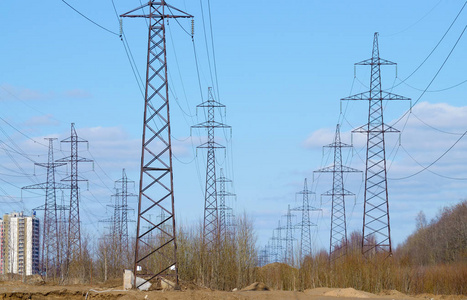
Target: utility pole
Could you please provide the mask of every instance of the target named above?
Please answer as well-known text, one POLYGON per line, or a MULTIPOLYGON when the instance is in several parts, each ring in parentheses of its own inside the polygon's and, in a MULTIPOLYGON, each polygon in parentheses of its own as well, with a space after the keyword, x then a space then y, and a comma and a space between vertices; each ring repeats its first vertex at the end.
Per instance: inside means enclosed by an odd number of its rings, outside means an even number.
POLYGON ((390 231, 389 204, 388 197, 387 176, 385 142, 385 133, 399 132, 399 131, 383 122, 383 100, 387 101, 392 100, 410 100, 410 98, 390 93, 382 90, 380 65, 396 65, 396 63, 383 59, 379 57, 378 35, 377 31, 374 35, 372 57, 368 59, 355 64, 356 65, 367 65, 371 66, 370 86, 370 91, 365 92, 340 99, 343 100, 363 100, 369 103, 368 123, 352 131, 352 132, 365 133, 367 138, 364 205, 362 250, 363 254, 374 253, 380 250, 385 251, 388 255, 392 255, 392 249, 390 231))
POLYGON ((342 165, 342 147, 351 147, 353 146, 341 142, 340 133, 340 127, 337 123, 334 142, 324 147, 330 148, 334 148, 334 164, 330 166, 313 172, 322 173, 333 173, 333 185, 332 190, 325 192, 322 196, 330 196, 332 200, 331 222, 330 241, 330 246, 329 250, 330 256, 330 262, 346 254, 348 245, 346 221, 345 206, 345 196, 355 195, 344 188, 344 173, 350 173, 361 172, 359 170, 342 165))
POLYGON ((311 223, 310 216, 310 212, 315 211, 320 211, 322 210, 309 205, 309 195, 316 194, 308 189, 307 184, 307 180, 305 177, 304 184, 304 189, 296 194, 303 195, 303 199, 302 206, 297 207, 291 210, 294 211, 302 211, 302 218, 301 222, 295 225, 301 229, 300 252, 300 261, 302 262, 305 256, 311 256, 312 249, 311 242, 311 226, 318 226, 312 222, 311 223))
POLYGON ((36 208, 33 210, 44 210, 43 226, 42 247, 41 272, 45 272, 46 279, 50 275, 55 277, 58 273, 61 260, 61 254, 58 247, 60 237, 59 233, 57 213, 58 208, 56 198, 56 189, 69 189, 69 186, 55 182, 55 168, 66 165, 66 163, 58 163, 54 162, 53 146, 53 142, 57 138, 44 138, 49 141, 48 156, 48 163, 35 163, 35 165, 43 167, 47 169, 47 181, 44 183, 37 184, 24 187, 21 189, 42 189, 46 192, 44 205, 36 208))
POLYGON ((219 185, 219 191, 217 195, 219 199, 219 214, 220 218, 219 227, 220 237, 225 239, 227 236, 227 229, 231 223, 229 219, 229 214, 232 210, 232 208, 226 205, 226 197, 231 197, 236 195, 226 191, 225 183, 231 183, 232 181, 224 176, 223 170, 221 167, 220 172, 220 177, 216 180, 219 185))
POLYGON ((81 257, 81 244, 80 225, 79 202, 79 190, 78 181, 87 181, 86 179, 82 179, 78 174, 78 164, 84 162, 91 162, 93 161, 86 158, 80 157, 78 153, 79 151, 78 147, 79 143, 89 143, 86 140, 79 138, 76 132, 74 123, 71 123, 71 136, 61 141, 63 143, 70 143, 70 156, 57 160, 56 162, 70 162, 70 175, 60 181, 70 182, 70 203, 69 208, 68 231, 68 241, 66 259, 66 267, 68 272, 70 262, 78 257, 81 257))
POLYGON ((136 237, 134 273, 135 277, 133 286, 137 288, 155 277, 171 277, 175 282, 175 288, 179 288, 178 270, 176 248, 176 233, 174 203, 171 135, 167 67, 166 42, 166 25, 169 19, 184 18, 194 17, 168 4, 163 0, 159 2, 151 1, 120 16, 123 17, 148 19, 148 40, 146 74, 145 98, 142 140, 142 147, 138 204, 137 232, 136 237), (167 218, 155 224, 147 217, 151 214, 157 215, 161 209, 166 212, 167 218), (136 278, 137 272, 147 275, 145 281, 136 286, 136 278), (152 232, 157 233, 156 244, 149 241, 152 232), (165 224, 172 224, 170 232, 163 230, 165 224))
POLYGON ((203 232, 203 244, 209 249, 214 245, 219 234, 218 206, 217 199, 216 179, 215 150, 216 149, 225 147, 215 142, 215 128, 231 128, 228 125, 215 121, 215 108, 225 108, 225 105, 222 104, 214 99, 211 86, 208 89, 208 100, 198 105, 197 108, 207 108, 207 120, 199 124, 192 126, 192 128, 203 128, 207 129, 209 140, 196 148, 207 148, 207 154, 206 180, 205 195, 204 221, 203 232))

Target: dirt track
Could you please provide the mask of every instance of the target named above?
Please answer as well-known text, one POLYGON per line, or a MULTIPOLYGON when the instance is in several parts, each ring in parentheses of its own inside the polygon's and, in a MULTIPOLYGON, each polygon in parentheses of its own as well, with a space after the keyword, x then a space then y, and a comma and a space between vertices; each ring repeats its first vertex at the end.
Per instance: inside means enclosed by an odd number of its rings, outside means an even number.
POLYGON ((354 299, 359 300, 366 299, 370 300, 375 299, 399 300, 406 299, 417 300, 430 299, 439 300, 443 299, 452 300, 467 300, 466 296, 446 296, 420 295, 415 297, 406 295, 395 291, 388 291, 382 295, 376 295, 352 289, 340 289, 320 288, 307 290, 303 292, 279 291, 244 291, 228 292, 204 290, 162 291, 121 291, 121 287, 110 289, 82 285, 70 286, 52 286, 48 285, 34 286, 24 284, 16 282, 2 282, 0 285, 0 299, 124 299, 146 299, 183 300, 190 299, 211 300, 250 299, 255 300, 266 299, 270 300, 289 299, 301 299, 321 300, 346 299, 350 300, 354 299))

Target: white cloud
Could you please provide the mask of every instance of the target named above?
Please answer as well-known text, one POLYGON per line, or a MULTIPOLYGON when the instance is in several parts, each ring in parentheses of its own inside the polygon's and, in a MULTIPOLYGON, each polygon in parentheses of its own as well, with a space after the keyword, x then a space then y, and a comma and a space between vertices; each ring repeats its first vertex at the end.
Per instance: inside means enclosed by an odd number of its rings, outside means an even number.
POLYGON ((48 115, 34 116, 30 118, 24 122, 24 125, 29 127, 46 126, 55 126, 59 125, 60 122, 54 118, 52 114, 46 114, 48 115))

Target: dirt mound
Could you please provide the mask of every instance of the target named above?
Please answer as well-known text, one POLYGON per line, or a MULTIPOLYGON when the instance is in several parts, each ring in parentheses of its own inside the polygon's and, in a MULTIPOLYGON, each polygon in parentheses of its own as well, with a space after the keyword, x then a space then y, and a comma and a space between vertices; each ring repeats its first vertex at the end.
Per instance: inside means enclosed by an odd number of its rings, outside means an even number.
POLYGON ((380 295, 386 295, 398 297, 403 297, 408 296, 396 290, 384 290, 380 293, 380 295))
POLYGON ((335 289, 324 293, 324 296, 341 297, 364 298, 374 298, 377 296, 373 294, 366 292, 356 290, 352 288, 346 288, 344 289, 335 289))
POLYGON ((262 267, 260 267, 260 271, 268 273, 266 272, 269 272, 275 270, 297 270, 297 269, 289 265, 284 263, 275 262, 270 264, 265 265, 262 267))
POLYGON ((25 279, 26 284, 31 285, 45 285, 45 281, 43 279, 40 275, 29 275, 31 276, 26 276, 26 281, 25 279))
POLYGON ((243 291, 268 291, 270 290, 268 286, 261 282, 256 282, 240 290, 243 291))

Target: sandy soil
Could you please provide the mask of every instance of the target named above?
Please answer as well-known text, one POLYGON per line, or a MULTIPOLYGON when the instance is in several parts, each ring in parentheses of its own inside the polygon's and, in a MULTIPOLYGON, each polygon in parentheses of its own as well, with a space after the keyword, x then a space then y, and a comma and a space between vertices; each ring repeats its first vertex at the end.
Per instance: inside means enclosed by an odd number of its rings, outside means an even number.
POLYGON ((27 285, 20 282, 6 282, 0 282, 0 299, 109 299, 119 299, 126 300, 141 299, 150 300, 154 299, 175 300, 197 299, 204 300, 229 300, 234 299, 257 300, 264 299, 271 300, 294 299, 300 300, 304 299, 317 300, 332 300, 336 299, 359 300, 363 298, 370 300, 374 299, 399 300, 405 299, 416 300, 467 300, 465 296, 439 296, 425 294, 414 297, 403 294, 397 291, 386 291, 380 295, 373 294, 355 290, 351 288, 341 289, 322 288, 310 289, 303 292, 281 291, 239 291, 231 292, 213 291, 206 289, 201 289, 194 290, 188 289, 181 291, 123 291, 122 287, 106 288, 101 285, 90 286, 86 285, 59 286, 47 285, 27 285))

